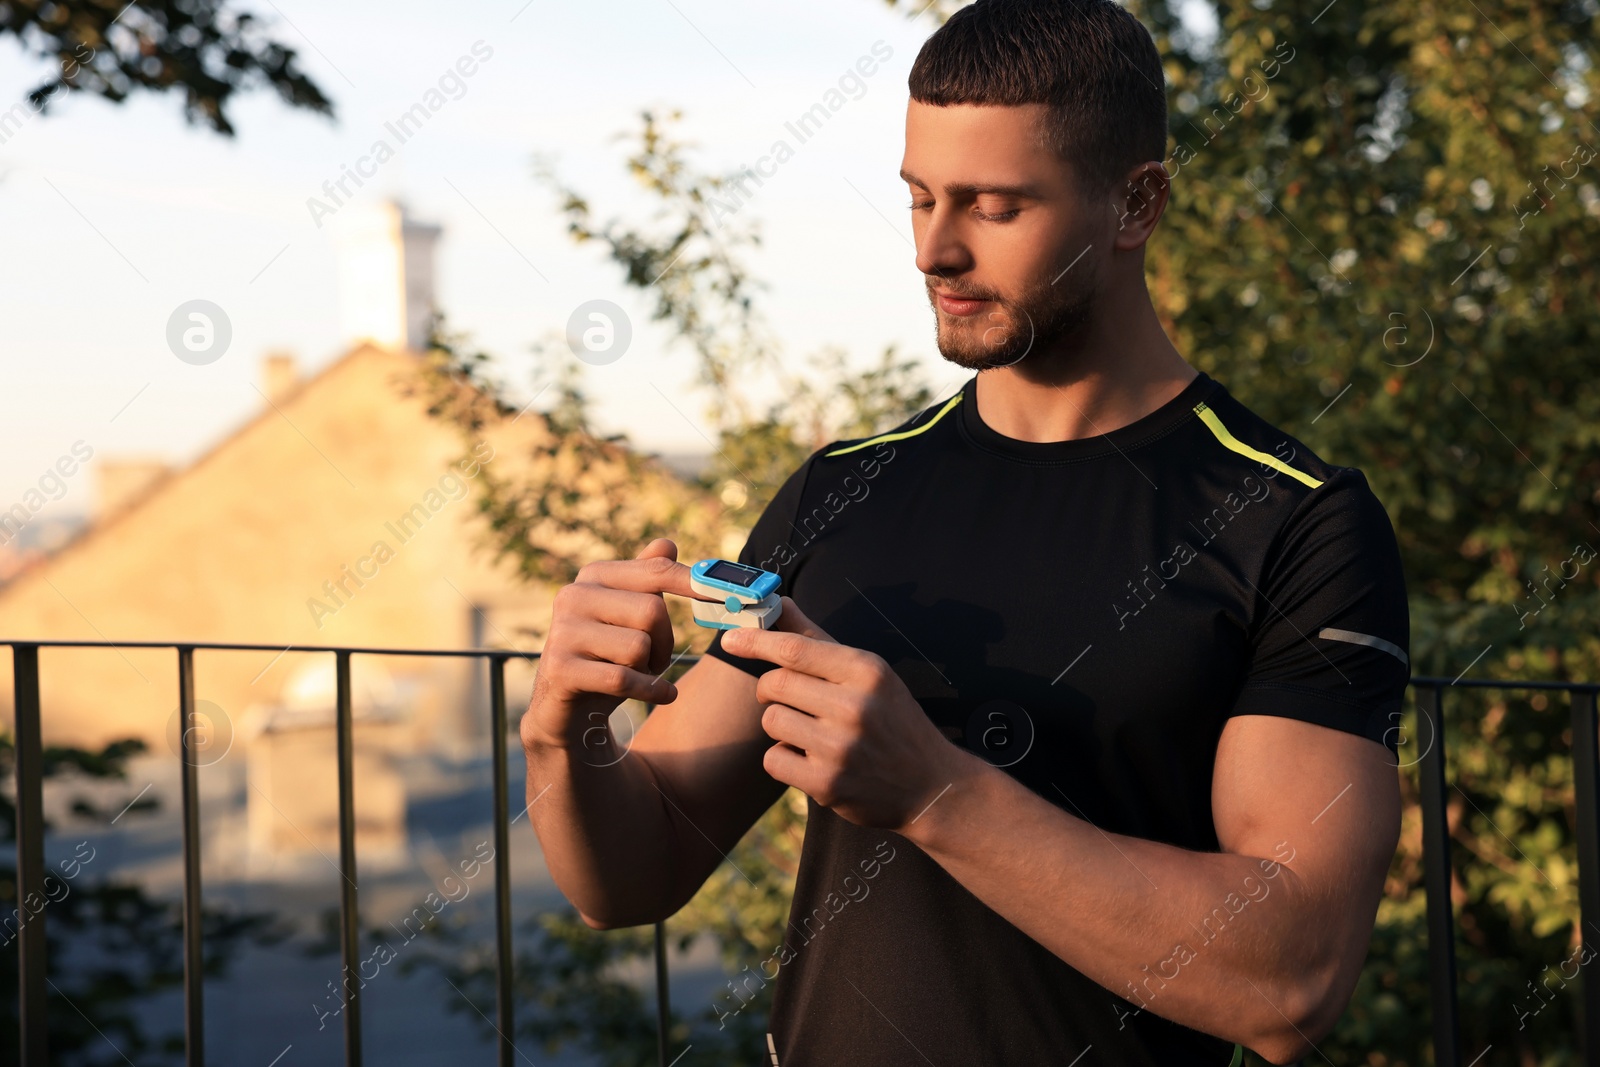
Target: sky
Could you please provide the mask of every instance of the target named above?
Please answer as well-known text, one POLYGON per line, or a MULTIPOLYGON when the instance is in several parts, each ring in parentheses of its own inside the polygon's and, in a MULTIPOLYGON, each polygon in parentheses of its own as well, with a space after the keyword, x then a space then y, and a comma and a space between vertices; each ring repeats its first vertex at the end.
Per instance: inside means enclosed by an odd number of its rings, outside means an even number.
MULTIPOLYGON (((648 319, 649 307, 596 248, 571 242, 550 191, 532 177, 535 154, 551 157, 563 180, 587 194, 600 217, 636 217, 648 205, 622 167, 626 147, 612 135, 637 130, 640 109, 683 110, 680 134, 695 144, 693 163, 715 173, 754 163, 806 111, 865 55, 889 55, 854 95, 739 211, 760 224, 764 245, 750 260, 786 364, 798 369, 810 353, 834 344, 863 364, 891 344, 925 362, 930 383, 945 396, 966 376, 939 358, 921 276, 914 267, 905 184, 898 179, 909 67, 936 23, 869 0, 822 0, 790 9, 724 0, 621 0, 577 5, 538 0, 468 0, 447 4, 241 0, 297 50, 304 68, 336 103, 337 120, 286 107, 269 91, 237 96, 229 114, 239 133, 232 140, 184 121, 178 97, 141 95, 120 106, 83 94, 64 99, 14 132, 0 147, 0 512, 17 502, 74 444, 103 456, 140 456, 187 464, 259 410, 259 360, 270 350, 291 350, 308 373, 340 354, 333 225, 307 206, 462 58, 477 53, 476 68, 442 109, 356 192, 356 201, 401 197, 415 217, 444 226, 437 261, 437 299, 451 326, 505 359, 514 380, 526 370, 528 345, 563 329, 572 310, 590 299, 612 300, 631 316, 634 340, 621 360, 583 369, 601 426, 660 452, 708 451, 706 412, 716 399, 694 385, 694 357, 648 319), (226 354, 205 366, 179 361, 167 344, 168 318, 191 299, 222 307, 233 330, 226 354)), ((44 68, 9 39, 0 42, 0 112, 40 81, 44 68)), ((89 511, 93 473, 78 471, 44 515, 89 511)))

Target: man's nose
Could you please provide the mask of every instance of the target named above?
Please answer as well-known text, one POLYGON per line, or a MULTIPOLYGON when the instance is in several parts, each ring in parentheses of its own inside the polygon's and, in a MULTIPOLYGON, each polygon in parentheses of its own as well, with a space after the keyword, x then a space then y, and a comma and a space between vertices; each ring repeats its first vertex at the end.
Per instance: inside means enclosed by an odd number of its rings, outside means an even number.
POLYGON ((973 265, 973 257, 958 231, 955 219, 939 208, 935 208, 921 229, 916 245, 916 266, 924 275, 934 278, 945 278, 970 270, 973 265))

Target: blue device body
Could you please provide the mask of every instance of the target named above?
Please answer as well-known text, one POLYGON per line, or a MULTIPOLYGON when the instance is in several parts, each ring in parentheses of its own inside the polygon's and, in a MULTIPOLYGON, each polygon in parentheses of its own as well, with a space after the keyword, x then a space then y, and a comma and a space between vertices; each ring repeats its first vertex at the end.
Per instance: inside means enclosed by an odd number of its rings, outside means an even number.
POLYGON ((694 582, 732 597, 745 604, 757 603, 778 590, 781 581, 780 575, 747 565, 721 559, 706 559, 691 565, 691 577, 694 582))
POLYGON ((753 625, 767 628, 782 610, 777 591, 781 583, 780 575, 738 562, 714 558, 699 561, 691 566, 691 585, 697 594, 723 596, 720 607, 726 611, 718 611, 708 602, 694 601, 694 617, 697 624, 708 628, 729 629, 753 625))

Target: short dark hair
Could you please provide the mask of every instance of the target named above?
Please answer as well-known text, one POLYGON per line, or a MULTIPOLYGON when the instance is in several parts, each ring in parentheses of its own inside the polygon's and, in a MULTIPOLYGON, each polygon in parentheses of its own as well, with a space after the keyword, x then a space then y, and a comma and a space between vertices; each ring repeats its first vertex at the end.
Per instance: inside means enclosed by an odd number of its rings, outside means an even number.
POLYGON ((1165 81, 1160 58, 1150 34, 1134 16, 1111 0, 980 0, 958 11, 923 44, 908 78, 911 99, 934 106, 961 104, 1013 106, 1042 103, 1049 108, 1042 132, 1046 145, 1072 164, 1085 195, 1100 195, 1141 162, 1165 159, 1168 131, 1165 81))

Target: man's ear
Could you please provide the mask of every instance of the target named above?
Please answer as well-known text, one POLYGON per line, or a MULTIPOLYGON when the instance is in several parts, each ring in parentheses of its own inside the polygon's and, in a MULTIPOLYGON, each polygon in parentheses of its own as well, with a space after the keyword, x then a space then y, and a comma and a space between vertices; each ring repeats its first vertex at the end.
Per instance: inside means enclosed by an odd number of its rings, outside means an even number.
POLYGON ((1164 211, 1170 194, 1171 179, 1162 163, 1150 160, 1135 167, 1121 184, 1114 189, 1112 206, 1118 217, 1118 226, 1113 246, 1121 251, 1139 247, 1147 240, 1164 211))

